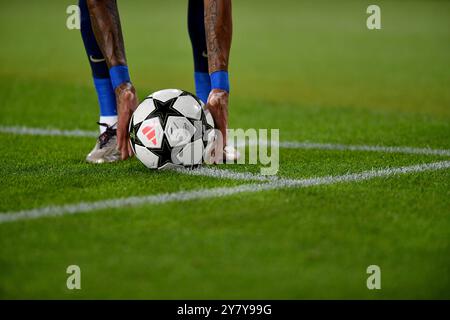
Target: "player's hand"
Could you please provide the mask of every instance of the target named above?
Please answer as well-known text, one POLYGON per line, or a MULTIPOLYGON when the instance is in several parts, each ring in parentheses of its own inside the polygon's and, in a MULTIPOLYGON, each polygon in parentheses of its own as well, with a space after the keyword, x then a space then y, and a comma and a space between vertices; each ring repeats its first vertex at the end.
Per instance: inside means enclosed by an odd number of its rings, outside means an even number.
POLYGON ((222 163, 223 159, 223 149, 226 145, 227 139, 228 113, 228 101, 229 93, 223 90, 219 89, 212 89, 209 95, 207 103, 205 107, 208 111, 209 110, 214 120, 215 125, 222 135, 222 139, 217 139, 222 145, 220 149, 222 153, 218 154, 215 154, 216 162, 222 163))
POLYGON ((117 106, 118 116, 117 132, 118 150, 120 151, 122 160, 124 160, 129 157, 133 156, 133 151, 129 142, 129 134, 128 129, 130 120, 133 113, 138 105, 138 100, 134 86, 130 83, 124 83, 115 89, 117 106))

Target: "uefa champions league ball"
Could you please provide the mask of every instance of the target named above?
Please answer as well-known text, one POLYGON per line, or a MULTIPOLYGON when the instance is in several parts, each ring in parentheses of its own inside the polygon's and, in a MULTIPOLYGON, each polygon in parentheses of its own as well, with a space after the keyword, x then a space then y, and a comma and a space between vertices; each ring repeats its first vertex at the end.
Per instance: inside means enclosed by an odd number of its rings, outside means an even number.
POLYGON ((202 164, 207 156, 209 151, 212 147, 215 137, 214 122, 210 113, 204 109, 204 105, 194 94, 178 89, 166 89, 153 93, 145 98, 133 113, 129 124, 130 142, 136 157, 147 167, 151 169, 165 169, 177 167, 196 167, 202 164))

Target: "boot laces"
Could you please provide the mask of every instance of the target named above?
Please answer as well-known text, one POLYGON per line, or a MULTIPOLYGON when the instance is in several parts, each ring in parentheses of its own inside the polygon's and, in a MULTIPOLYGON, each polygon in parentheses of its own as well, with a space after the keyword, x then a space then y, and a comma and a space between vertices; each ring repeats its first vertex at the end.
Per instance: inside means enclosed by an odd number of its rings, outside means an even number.
POLYGON ((104 123, 97 122, 97 124, 101 126, 106 127, 106 129, 103 133, 99 135, 98 140, 100 144, 100 149, 104 147, 110 140, 112 137, 116 136, 117 132, 117 131, 114 127, 117 125, 115 124, 114 124, 110 126, 108 124, 104 123))

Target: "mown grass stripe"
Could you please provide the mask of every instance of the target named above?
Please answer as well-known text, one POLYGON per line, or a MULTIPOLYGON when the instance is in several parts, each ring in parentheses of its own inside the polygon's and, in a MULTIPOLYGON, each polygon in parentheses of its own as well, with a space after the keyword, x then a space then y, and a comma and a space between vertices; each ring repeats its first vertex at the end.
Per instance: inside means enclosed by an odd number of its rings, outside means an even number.
POLYGON ((34 219, 44 217, 69 215, 100 210, 110 209, 149 204, 156 204, 224 197, 242 193, 249 193, 286 188, 319 186, 345 182, 356 182, 368 180, 381 177, 387 177, 404 174, 446 169, 450 168, 450 161, 442 161, 431 163, 421 164, 417 165, 366 171, 359 173, 353 173, 337 176, 316 177, 307 179, 279 179, 265 183, 255 183, 245 184, 233 187, 220 187, 216 188, 195 190, 144 196, 123 198, 104 200, 93 202, 84 202, 60 206, 51 206, 14 212, 8 212, 0 213, 0 223, 12 222, 14 221, 34 219))

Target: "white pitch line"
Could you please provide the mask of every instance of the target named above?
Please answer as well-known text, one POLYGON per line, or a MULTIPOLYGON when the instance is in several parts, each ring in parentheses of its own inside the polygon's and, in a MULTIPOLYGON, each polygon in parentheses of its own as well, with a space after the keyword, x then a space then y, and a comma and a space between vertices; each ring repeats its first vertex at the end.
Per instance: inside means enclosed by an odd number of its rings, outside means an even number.
POLYGON ((272 181, 280 179, 276 176, 263 175, 259 174, 255 174, 247 172, 239 172, 228 170, 215 168, 205 167, 200 167, 192 170, 186 169, 175 169, 175 171, 185 174, 189 175, 198 176, 205 176, 214 178, 235 180, 258 181, 272 181))
POLYGON ((418 154, 429 155, 450 156, 450 150, 437 149, 425 148, 386 146, 351 145, 335 144, 324 143, 302 142, 291 142, 287 141, 285 142, 280 142, 279 145, 281 148, 296 149, 309 149, 328 150, 351 151, 363 151, 378 152, 395 153, 418 154))
MULTIPOLYGON (((415 154, 444 156, 450 156, 450 150, 444 149, 420 148, 404 146, 382 146, 360 145, 346 145, 342 144, 320 143, 305 141, 283 141, 278 144, 279 148, 294 149, 329 150, 348 151, 380 152, 393 153, 415 154)), ((72 130, 46 129, 40 128, 32 128, 20 126, 0 126, 0 133, 7 133, 21 135, 61 136, 72 137, 98 137, 98 131, 72 130)), ((248 145, 254 145, 255 141, 251 141, 248 145)), ((236 146, 242 146, 242 142, 238 142, 236 146)))
POLYGON ((33 128, 21 126, 0 126, 0 133, 7 133, 19 135, 31 135, 52 136, 56 136, 77 137, 98 137, 99 134, 98 131, 72 130, 49 129, 39 128, 33 128))
POLYGON ((337 176, 330 176, 305 179, 280 179, 265 183, 253 184, 245 184, 233 187, 223 187, 171 193, 104 200, 93 202, 83 202, 74 204, 59 206, 51 206, 14 212, 8 212, 0 213, 0 223, 12 222, 14 221, 34 219, 44 217, 59 216, 75 214, 100 210, 136 206, 146 204, 160 204, 179 201, 184 201, 197 200, 223 197, 243 193, 252 193, 269 190, 298 187, 302 188, 314 186, 327 185, 345 182, 359 182, 381 177, 388 177, 396 175, 446 169, 450 168, 450 161, 437 162, 401 167, 367 171, 337 176))

